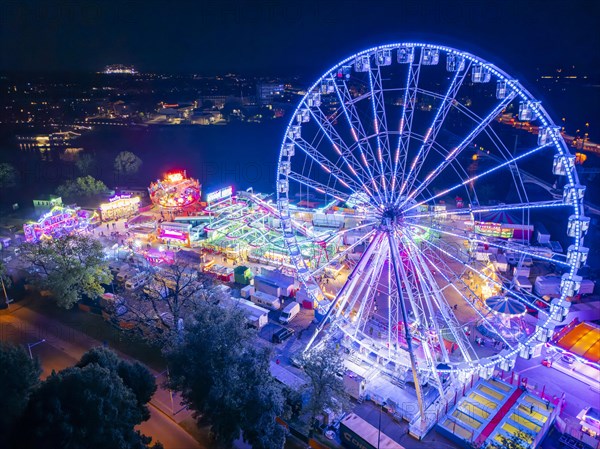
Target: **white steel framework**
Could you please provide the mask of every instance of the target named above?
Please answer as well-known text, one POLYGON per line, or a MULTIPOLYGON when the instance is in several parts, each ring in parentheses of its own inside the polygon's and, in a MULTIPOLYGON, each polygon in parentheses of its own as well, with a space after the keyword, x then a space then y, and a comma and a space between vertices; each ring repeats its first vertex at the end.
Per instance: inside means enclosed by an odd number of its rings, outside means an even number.
POLYGON ((421 408, 421 385, 430 384, 442 394, 449 374, 489 376, 495 367, 511 367, 517 354, 528 357, 548 338, 547 328, 567 315, 568 297, 576 293, 581 278, 576 273, 587 252, 582 243, 589 221, 583 214, 584 187, 580 185, 566 144, 547 112, 522 84, 497 67, 469 53, 443 46, 421 43, 397 43, 368 49, 347 58, 327 71, 308 90, 291 119, 282 144, 277 175, 277 196, 285 242, 302 283, 318 305, 320 322, 309 347, 326 327, 358 358, 397 378, 402 369, 411 373, 421 408), (303 257, 292 229, 296 220, 289 211, 290 204, 300 198, 330 204, 343 219, 333 233, 339 233, 340 255, 317 265, 303 257), (523 333, 508 333, 509 319, 493 317, 484 302, 493 294, 517 299, 538 317, 537 325, 523 333), (526 285, 520 270, 531 263, 562 276, 561 289, 549 303, 540 300, 526 285), (568 253, 536 243, 533 234, 539 222, 546 222, 568 253), (497 352, 474 347, 472 335, 478 327, 496 329, 497 352), (506 113, 539 126, 539 137, 513 129, 497 120, 506 113), (530 172, 552 184, 562 193, 546 198, 522 178, 530 172), (322 273, 329 264, 349 261, 341 279, 324 287, 322 273))

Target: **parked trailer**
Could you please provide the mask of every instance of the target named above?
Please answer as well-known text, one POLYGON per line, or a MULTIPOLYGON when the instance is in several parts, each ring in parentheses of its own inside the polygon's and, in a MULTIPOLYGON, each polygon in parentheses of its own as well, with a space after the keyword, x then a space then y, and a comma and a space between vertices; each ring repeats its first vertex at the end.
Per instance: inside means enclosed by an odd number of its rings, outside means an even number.
POLYGON ((260 306, 268 308, 272 310, 277 310, 281 307, 281 303, 279 298, 275 296, 265 293, 261 291, 257 291, 250 296, 251 301, 260 306))
POLYGON ((274 282, 269 280, 262 276, 254 276, 254 286, 257 291, 270 295, 277 297, 281 296, 281 289, 278 284, 274 282))
POLYGON ((249 326, 260 329, 268 323, 268 310, 259 306, 252 302, 242 298, 231 298, 231 297, 219 302, 224 306, 240 309, 244 315, 249 326))
POLYGON ((353 449, 404 449, 404 447, 382 432, 380 434, 377 428, 353 413, 349 413, 340 423, 340 436, 342 443, 346 448, 353 449))
POLYGON ((254 287, 250 285, 244 287, 240 290, 241 296, 242 298, 249 299, 250 297, 255 291, 254 287))

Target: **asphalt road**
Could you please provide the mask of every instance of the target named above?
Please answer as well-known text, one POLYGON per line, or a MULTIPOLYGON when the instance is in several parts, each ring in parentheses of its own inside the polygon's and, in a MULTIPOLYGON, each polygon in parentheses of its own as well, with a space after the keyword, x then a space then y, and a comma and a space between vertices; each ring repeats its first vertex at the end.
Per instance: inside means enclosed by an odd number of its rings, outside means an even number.
MULTIPOLYGON (((26 346, 31 345, 32 356, 39 358, 43 369, 42 379, 48 376, 53 370, 57 371, 73 365, 85 351, 93 347, 102 345, 101 343, 81 333, 66 327, 56 321, 35 312, 23 306, 13 304, 9 310, 0 311, 0 340, 12 342, 26 346)), ((171 417, 170 402, 164 400, 168 397, 168 393, 160 387, 150 403, 151 418, 139 426, 143 433, 152 437, 154 441, 161 441, 166 449, 205 449, 171 417)))

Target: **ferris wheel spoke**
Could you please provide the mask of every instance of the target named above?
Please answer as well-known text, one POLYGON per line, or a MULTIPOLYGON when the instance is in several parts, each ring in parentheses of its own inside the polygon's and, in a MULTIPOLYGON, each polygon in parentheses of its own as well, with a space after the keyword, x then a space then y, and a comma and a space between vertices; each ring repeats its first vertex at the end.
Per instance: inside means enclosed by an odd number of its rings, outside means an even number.
POLYGON ((446 251, 439 246, 434 244, 431 242, 426 240, 427 244, 432 246, 446 255, 451 258, 464 264, 464 266, 477 275, 483 280, 487 281, 493 284, 506 294, 511 296, 519 300, 528 306, 535 309, 539 312, 543 312, 540 308, 530 301, 521 295, 516 294, 513 290, 507 290, 503 284, 497 281, 476 268, 471 264, 461 261, 455 256, 446 251))
POLYGON ((408 201, 415 198, 463 151, 502 111, 512 100, 516 95, 516 91, 512 91, 503 99, 494 108, 467 136, 462 142, 449 152, 444 161, 429 173, 422 183, 408 194, 407 197, 401 205, 402 208, 408 201))
MULTIPOLYGON (((401 284, 402 286, 401 274, 402 264, 399 256, 398 245, 393 232, 387 232, 391 265, 394 275, 398 291, 397 300, 401 314, 407 347, 410 360, 414 383, 421 415, 422 417, 424 411, 423 400, 418 371, 418 364, 412 341, 412 332, 410 328, 404 297, 403 298, 401 284)), ((417 314, 414 319, 417 319, 417 314)))
POLYGON ((566 205, 563 200, 549 200, 545 201, 536 201, 525 203, 503 204, 493 206, 469 207, 461 209, 432 211, 423 213, 411 214, 406 216, 406 219, 435 218, 450 216, 469 215, 481 213, 485 213, 505 211, 513 211, 535 209, 557 207, 565 207, 566 205))
POLYGON ((400 189, 399 198, 407 187, 410 192, 418 175, 441 128, 448 113, 452 107, 455 99, 470 68, 470 63, 462 70, 457 70, 455 75, 443 98, 434 118, 423 139, 423 143, 413 161, 400 189))
POLYGON ((348 146, 339 134, 331 122, 319 108, 309 108, 310 114, 318 125, 323 133, 331 143, 334 150, 343 160, 357 182, 359 182, 365 192, 369 197, 373 198, 373 194, 367 184, 373 176, 368 165, 363 165, 354 155, 348 146))
MULTIPOLYGON (((458 184, 444 190, 430 197, 411 206, 405 209, 408 211, 427 203, 431 202, 435 199, 445 195, 454 190, 472 183, 476 180, 495 172, 505 167, 510 166, 516 162, 551 146, 548 144, 544 144, 510 159, 479 174, 471 177, 458 184)), ((431 180, 420 186, 411 193, 411 195, 415 194, 416 195, 424 191, 424 186, 428 186, 431 180)))
MULTIPOLYGON (((373 172, 378 168, 377 159, 369 143, 361 121, 345 81, 339 81, 335 80, 334 84, 336 92, 341 104, 353 138, 356 146, 359 151, 361 159, 370 172, 372 167, 373 180, 383 174, 373 172)), ((379 185, 374 181, 375 190, 379 193, 379 185)))
POLYGON ((377 147, 377 156, 380 167, 382 179, 382 183, 384 183, 384 195, 386 202, 390 200, 388 193, 390 189, 387 184, 391 181, 386 179, 386 173, 390 172, 391 168, 387 166, 389 159, 383 155, 389 156, 390 151, 387 120, 385 112, 385 105, 383 85, 380 66, 375 63, 375 68, 371 67, 369 74, 369 82, 371 93, 371 101, 373 112, 374 129, 376 137, 377 147))
POLYGON ((322 330, 327 323, 329 317, 336 308, 338 317, 342 311, 343 311, 352 291, 353 291, 364 272, 374 253, 375 249, 379 247, 383 238, 382 233, 375 233, 374 237, 369 244, 363 253, 357 264, 349 275, 347 280, 342 287, 329 307, 323 319, 316 328, 315 333, 307 346, 310 347, 315 338, 322 330))
MULTIPOLYGON (((397 184, 398 172, 398 168, 402 166, 401 181, 401 185, 403 185, 406 177, 406 167, 411 134, 412 123, 418 90, 418 83, 422 59, 422 51, 419 57, 415 63, 414 59, 409 65, 403 102, 402 114, 399 126, 399 134, 398 143, 394 157, 394 170, 393 181, 397 184)), ((396 191, 397 187, 395 184, 393 191, 396 191)))
POLYGON ((358 184, 336 165, 324 156, 314 147, 308 142, 302 138, 294 140, 294 144, 321 167, 324 171, 332 176, 343 185, 347 188, 355 192, 362 191, 362 186, 358 184))
MULTIPOLYGON (((440 275, 447 281, 452 288, 461 298, 468 307, 475 312, 476 316, 481 320, 485 321, 490 324, 486 314, 485 314, 476 306, 475 301, 468 297, 440 270, 440 275)), ((457 333, 465 344, 466 342, 466 351, 473 356, 474 361, 477 357, 476 352, 465 333, 463 326, 459 324, 460 329, 457 333)), ((435 261, 427 255, 424 256, 432 266, 436 267, 447 266, 446 261, 434 252, 430 253, 436 260, 435 261)), ((460 282, 465 290, 468 291, 470 296, 475 297, 477 296, 461 278, 460 282)), ((508 340, 499 332, 499 336, 503 343, 513 350, 515 349, 508 340)), ((455 322, 458 323, 454 314, 450 307, 448 311, 450 318, 454 317, 455 322)))
MULTIPOLYGON (((432 298, 455 340, 465 361, 469 362, 477 358, 476 353, 446 298, 442 293, 429 268, 425 268, 421 271, 426 273, 429 283, 430 288, 426 295, 432 298)), ((406 239, 409 245, 413 247, 415 258, 423 267, 431 266, 436 271, 440 270, 439 265, 435 264, 424 255, 412 239, 406 239)), ((436 328, 440 341, 444 338, 437 324, 437 320, 433 319, 436 324, 436 328)), ((435 313, 432 309, 431 317, 435 317, 435 313)))
POLYGON ((312 189, 319 193, 330 196, 340 201, 345 202, 349 201, 350 195, 340 191, 327 185, 321 183, 298 173, 292 171, 288 174, 288 178, 296 182, 312 189))
MULTIPOLYGON (((376 231, 374 228, 344 250, 339 252, 332 258, 311 272, 311 276, 316 276, 322 273, 327 267, 331 266, 344 259, 345 257, 353 252, 355 248, 366 242, 373 237, 376 231)), ((374 222, 367 225, 372 226, 374 222)))
MULTIPOLYGON (((439 284, 434 280, 429 268, 422 260, 419 256, 420 251, 409 239, 403 238, 403 241, 406 246, 412 248, 411 252, 410 263, 415 274, 415 288, 420 291, 420 296, 422 303, 422 308, 424 313, 423 320, 425 328, 426 341, 430 340, 429 334, 432 328, 439 343, 442 341, 442 337, 438 322, 435 318, 437 308, 434 308, 432 298, 439 293, 439 284)), ((444 362, 449 362, 449 356, 444 344, 439 344, 440 350, 444 362)), ((435 352, 434 348, 430 348, 431 353, 435 352)))
POLYGON ((546 249, 541 254, 542 248, 520 244, 515 242, 505 242, 502 240, 483 239, 474 237, 472 232, 468 232, 460 228, 438 225, 430 227, 413 223, 414 227, 435 232, 454 237, 473 243, 477 243, 482 245, 486 245, 506 251, 520 254, 524 256, 528 256, 538 260, 542 260, 548 262, 561 266, 570 266, 564 261, 565 255, 546 249), (551 252, 551 257, 547 257, 548 252, 551 252), (450 232, 454 230, 459 232, 450 232))

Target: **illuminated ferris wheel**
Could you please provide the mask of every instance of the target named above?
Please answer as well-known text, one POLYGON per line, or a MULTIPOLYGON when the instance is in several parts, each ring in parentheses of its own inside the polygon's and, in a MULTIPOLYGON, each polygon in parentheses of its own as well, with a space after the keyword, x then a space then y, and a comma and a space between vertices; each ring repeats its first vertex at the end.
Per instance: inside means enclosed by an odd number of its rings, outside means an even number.
POLYGON ((466 52, 443 46, 418 43, 401 43, 372 48, 349 57, 325 72, 306 92, 287 127, 279 155, 277 188, 283 235, 301 282, 318 305, 319 331, 326 328, 328 335, 337 334, 350 354, 392 376, 412 374, 417 388, 426 382, 442 390, 445 375, 453 373, 491 375, 495 367, 510 370, 517 355, 529 357, 551 336, 555 322, 565 318, 571 296, 576 294, 582 279, 576 273, 588 256, 582 240, 590 222, 583 212, 584 187, 579 184, 574 162, 557 127, 542 106, 518 81, 492 64, 466 52), (337 254, 316 263, 297 240, 299 226, 337 239, 337 254), (554 287, 553 294, 541 299, 532 286, 535 274, 546 275, 554 287), (339 277, 324 285, 323 276, 332 265, 344 266, 339 277), (495 345, 482 346, 483 337, 495 345), (311 212, 303 205, 319 205, 311 212))

